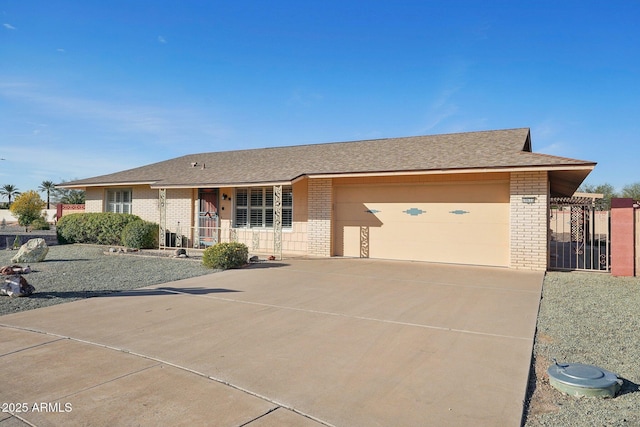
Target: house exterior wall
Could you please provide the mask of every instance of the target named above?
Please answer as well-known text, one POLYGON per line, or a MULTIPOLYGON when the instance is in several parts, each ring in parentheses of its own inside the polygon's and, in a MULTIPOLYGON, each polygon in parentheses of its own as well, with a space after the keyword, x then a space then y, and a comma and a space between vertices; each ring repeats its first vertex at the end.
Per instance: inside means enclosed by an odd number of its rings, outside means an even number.
MULTIPOLYGON (((549 184, 547 171, 535 172, 483 173, 428 175, 403 175, 380 177, 303 179, 293 184, 293 220, 291 229, 282 230, 282 254, 290 255, 328 257, 334 255, 334 199, 336 186, 389 184, 454 183, 496 180, 509 181, 509 232, 506 243, 509 247, 509 267, 523 269, 546 270, 548 261, 548 232, 549 184), (536 198, 535 203, 527 204, 521 199, 526 196, 536 198)), ((269 230, 247 229, 236 229, 235 238, 230 231, 233 226, 234 198, 234 188, 219 188, 219 194, 228 194, 232 200, 220 200, 218 211, 220 217, 221 241, 236 240, 246 244, 252 252, 267 253, 273 248, 273 232, 269 230), (264 250, 253 250, 257 241, 264 250)), ((166 231, 175 232, 180 221, 180 234, 190 237, 187 244, 191 245, 198 206, 197 201, 198 189, 167 189, 166 231)), ((159 222, 158 190, 145 186, 133 186, 132 213, 148 221, 159 222)), ((104 212, 106 187, 91 187, 86 190, 85 212, 104 212)))
POLYGON ((308 254, 312 256, 325 257, 330 257, 332 254, 332 218, 333 198, 332 179, 310 179, 308 182, 308 220, 307 224, 308 254))
MULTIPOLYGON (((274 234, 273 230, 266 229, 236 228, 231 236, 229 230, 233 228, 234 197, 235 189, 231 187, 220 188, 219 193, 231 196, 231 200, 220 200, 219 215, 221 232, 220 241, 228 241, 232 238, 248 246, 250 253, 261 254, 272 254, 274 246, 274 234)), ((282 229, 282 252, 287 255, 300 256, 307 255, 307 232, 308 202, 307 179, 292 184, 293 196, 293 209, 292 228, 282 229)))
POLYGON ((99 212, 103 212, 105 187, 90 187, 85 190, 85 212, 89 213, 92 212, 96 213, 99 212))
POLYGON ((292 229, 289 231, 284 229, 282 234, 283 238, 283 252, 302 255, 306 255, 308 251, 308 235, 307 231, 308 211, 308 180, 302 180, 292 185, 293 193, 293 210, 292 229))
POLYGON ((511 172, 510 186, 510 267, 518 269, 546 270, 548 263, 549 207, 549 184, 547 172, 543 171, 535 172, 511 172), (525 203, 522 197, 535 197, 535 203, 525 203))
MULTIPOLYGON (((174 232, 180 231, 180 235, 191 236, 190 230, 193 225, 193 190, 189 188, 183 188, 179 189, 166 189, 166 227, 167 231, 174 232)), ((155 195, 155 202, 156 218, 154 222, 159 222, 158 205, 158 190, 151 190, 155 195)), ((153 200, 149 198, 150 204, 153 204, 153 200)), ((134 208, 134 214, 137 214, 134 208)), ((135 191, 134 193, 134 201, 135 199, 135 191)))
MULTIPOLYGON (((192 225, 192 197, 193 189, 167 189, 166 224, 167 232, 175 232, 177 227, 179 221, 182 235, 189 235, 189 229, 192 225)), ((131 188, 132 192, 132 202, 131 213, 138 216, 144 220, 156 223, 160 222, 159 201, 159 190, 150 188, 147 184, 138 186, 124 186, 121 188, 131 188)), ((105 206, 106 190, 118 187, 92 187, 85 190, 85 212, 104 212, 105 206)))
POLYGON ((139 216, 142 220, 158 223, 159 221, 159 191, 156 189, 152 189, 148 186, 137 186, 132 188, 132 214, 139 216))

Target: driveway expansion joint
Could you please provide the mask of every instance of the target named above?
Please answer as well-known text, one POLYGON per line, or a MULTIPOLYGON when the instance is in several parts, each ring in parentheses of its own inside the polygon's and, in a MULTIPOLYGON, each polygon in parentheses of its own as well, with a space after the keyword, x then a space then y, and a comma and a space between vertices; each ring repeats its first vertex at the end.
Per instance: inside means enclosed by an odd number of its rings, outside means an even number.
POLYGON ((78 338, 71 337, 27 327, 21 327, 12 325, 0 324, 0 327, 5 327, 30 332, 58 337, 57 341, 68 340, 104 348, 111 350, 128 354, 149 360, 154 361, 158 363, 107 381, 73 393, 69 395, 59 397, 60 400, 76 394, 142 371, 156 367, 162 364, 211 380, 276 405, 274 409, 283 408, 328 427, 337 427, 332 424, 292 407, 258 393, 234 384, 220 378, 214 377, 187 367, 163 360, 159 358, 132 351, 125 349, 78 338))
POLYGON ((186 292, 157 288, 160 290, 173 294, 230 302, 286 310, 346 318, 404 326, 415 327, 442 331, 475 335, 527 341, 532 341, 533 337, 522 337, 461 329, 414 323, 360 316, 341 313, 292 307, 249 301, 206 295, 196 295, 186 292))

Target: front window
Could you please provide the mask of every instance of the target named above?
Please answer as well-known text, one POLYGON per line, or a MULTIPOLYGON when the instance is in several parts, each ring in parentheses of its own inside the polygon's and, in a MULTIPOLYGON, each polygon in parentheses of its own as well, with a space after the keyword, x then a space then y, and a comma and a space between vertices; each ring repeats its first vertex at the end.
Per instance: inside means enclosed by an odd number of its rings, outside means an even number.
POLYGON ((132 210, 132 189, 119 189, 117 190, 108 190, 107 195, 106 212, 123 213, 131 214, 132 210))
MULTIPOLYGON (((274 205, 273 187, 255 187, 251 188, 240 188, 236 189, 235 202, 235 227, 262 228, 269 228, 273 227, 274 215, 274 205)), ((292 228, 292 187, 282 187, 282 228, 292 228)))

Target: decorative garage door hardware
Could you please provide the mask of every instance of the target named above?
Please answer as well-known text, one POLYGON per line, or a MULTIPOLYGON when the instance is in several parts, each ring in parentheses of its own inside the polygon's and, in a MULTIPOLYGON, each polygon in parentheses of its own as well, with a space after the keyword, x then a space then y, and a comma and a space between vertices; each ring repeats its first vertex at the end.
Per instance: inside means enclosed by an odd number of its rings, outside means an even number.
POLYGON ((410 209, 409 209, 402 212, 412 216, 417 216, 428 212, 421 209, 416 208, 412 208, 410 209))

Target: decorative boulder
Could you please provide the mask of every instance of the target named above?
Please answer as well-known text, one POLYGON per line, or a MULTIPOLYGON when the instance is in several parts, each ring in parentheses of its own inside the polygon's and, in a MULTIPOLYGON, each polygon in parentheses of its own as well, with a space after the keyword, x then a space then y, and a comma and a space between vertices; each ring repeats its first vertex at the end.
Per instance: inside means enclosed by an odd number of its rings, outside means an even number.
POLYGON ((18 252, 11 260, 12 263, 34 263, 43 261, 48 253, 48 247, 44 239, 40 238, 31 239, 21 246, 18 252))

